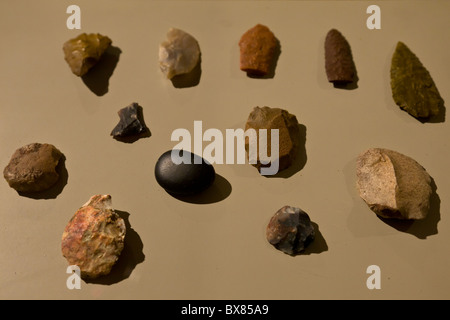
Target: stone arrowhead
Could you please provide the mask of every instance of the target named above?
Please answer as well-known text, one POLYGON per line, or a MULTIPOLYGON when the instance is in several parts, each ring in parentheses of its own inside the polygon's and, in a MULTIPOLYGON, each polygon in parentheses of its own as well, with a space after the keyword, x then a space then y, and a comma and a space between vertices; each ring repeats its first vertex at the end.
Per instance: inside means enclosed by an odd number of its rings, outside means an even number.
POLYGON ((63 48, 65 59, 74 74, 81 77, 87 73, 100 59, 104 53, 110 46, 112 42, 111 39, 100 34, 91 34, 81 33, 78 37, 71 39, 64 43, 63 48))
POLYGON ((351 83, 355 80, 356 70, 352 55, 351 48, 344 36, 336 29, 331 29, 327 34, 325 42, 325 65, 328 81, 338 85, 343 84, 351 83))
POLYGON ((358 157, 356 170, 357 180, 357 188, 362 199, 366 202, 370 209, 380 216, 385 218, 408 219, 422 219, 427 216, 430 206, 430 198, 432 194, 431 178, 424 168, 414 160, 409 157, 392 150, 377 148, 372 148, 364 152, 358 157))
POLYGON ((392 58, 390 73, 391 77, 391 83, 392 95, 395 102, 399 107, 407 112, 415 118, 427 118, 438 115, 443 107, 444 103, 430 74, 417 57, 404 43, 398 42, 392 58))

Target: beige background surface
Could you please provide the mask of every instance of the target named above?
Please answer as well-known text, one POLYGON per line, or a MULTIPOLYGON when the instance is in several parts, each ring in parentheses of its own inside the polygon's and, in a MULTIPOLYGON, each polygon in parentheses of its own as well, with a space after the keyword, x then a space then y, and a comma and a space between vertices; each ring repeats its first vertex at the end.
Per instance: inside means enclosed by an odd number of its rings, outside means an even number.
POLYGON ((448 174, 450 121, 423 124, 399 109, 392 101, 389 82, 390 60, 397 41, 405 42, 429 70, 447 106, 450 100, 449 43, 450 1, 56 1, 1 0, 0 5, 0 29, 2 44, 0 55, 0 165, 3 171, 15 149, 32 142, 52 143, 64 153, 68 177, 61 193, 51 199, 35 199, 19 195, 2 179, 0 190, 0 298, 51 299, 342 299, 449 299, 450 231, 449 211, 450 179, 448 174), (157 185, 153 172, 158 157, 176 144, 169 139, 172 131, 178 128, 193 130, 193 120, 202 120, 204 129, 242 128, 253 106, 282 107, 294 114, 306 129, 306 161, 302 169, 288 178, 263 178, 251 165, 215 165, 216 172, 222 177, 207 195, 189 202, 173 198, 157 185), (355 161, 358 154, 371 146, 390 148, 412 157, 425 167, 436 183, 437 193, 428 219, 408 226, 388 224, 377 218, 359 197, 355 188, 355 161), (64 227, 75 212, 93 194, 111 194, 114 207, 127 217, 131 228, 129 241, 115 273, 101 283, 82 283, 81 290, 67 290, 66 260, 61 255, 60 240, 64 227), (79 78, 72 74, 63 58, 62 43, 82 32, 97 32, 107 35, 121 52, 105 94, 98 96, 79 78), (202 52, 201 79, 197 87, 179 89, 164 78, 158 67, 158 47, 170 27, 181 28, 197 38, 202 52), (303 208, 318 227, 319 237, 306 255, 291 257, 276 250, 265 240, 265 228, 271 216, 285 204, 303 208), (239 70, 239 37, 258 22, 267 25, 281 42, 281 52, 273 79, 251 79, 239 70), (324 69, 323 46, 325 35, 332 27, 340 30, 351 44, 359 78, 356 90, 337 89, 327 82, 324 69), (129 144, 116 141, 108 135, 118 121, 117 111, 132 102, 140 103, 152 136, 129 144), (81 6, 82 30, 68 30, 66 9, 71 3, 81 6), (382 30, 368 30, 366 9, 372 3, 381 7, 382 30), (381 290, 368 290, 366 268, 374 264, 381 268, 381 290))

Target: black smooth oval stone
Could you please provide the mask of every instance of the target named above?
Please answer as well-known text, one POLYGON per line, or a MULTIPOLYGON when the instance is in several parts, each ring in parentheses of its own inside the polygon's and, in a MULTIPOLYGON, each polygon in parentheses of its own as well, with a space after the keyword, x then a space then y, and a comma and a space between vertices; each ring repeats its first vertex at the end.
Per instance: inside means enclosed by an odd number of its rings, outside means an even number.
POLYGON ((172 160, 172 150, 169 150, 160 156, 155 166, 155 176, 159 185, 169 193, 177 195, 190 195, 199 193, 211 186, 215 178, 215 171, 212 165, 208 163, 201 157, 188 151, 180 150, 176 150, 177 154, 185 157, 186 160, 190 158, 190 163, 185 163, 186 161, 176 165, 172 160))

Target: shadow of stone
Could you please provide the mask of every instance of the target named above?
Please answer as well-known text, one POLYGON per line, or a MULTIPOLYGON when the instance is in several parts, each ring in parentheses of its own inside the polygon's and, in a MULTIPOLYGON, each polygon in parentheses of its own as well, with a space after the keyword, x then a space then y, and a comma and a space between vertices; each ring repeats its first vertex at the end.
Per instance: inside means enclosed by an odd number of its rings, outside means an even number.
POLYGON ((62 191, 68 182, 68 172, 66 168, 65 163, 66 159, 63 154, 61 158, 58 163, 55 169, 59 176, 58 180, 53 186, 46 190, 38 192, 18 192, 19 195, 25 197, 38 200, 39 199, 56 199, 57 197, 62 191))
POLYGON ((305 125, 299 124, 298 127, 299 143, 298 147, 296 151, 297 154, 292 163, 288 168, 284 169, 273 175, 265 175, 265 177, 272 178, 288 178, 292 176, 298 172, 303 169, 306 164, 307 160, 306 143, 306 132, 307 130, 305 125))
POLYGON ((201 65, 201 54, 200 56, 197 65, 195 66, 193 70, 188 73, 184 74, 177 75, 172 78, 171 81, 174 87, 179 89, 184 88, 194 87, 198 85, 199 84, 202 72, 201 65))
POLYGON ((83 280, 87 283, 107 285, 111 285, 127 279, 138 264, 143 262, 145 260, 145 256, 143 252, 143 244, 141 238, 135 230, 131 228, 129 221, 129 213, 124 211, 114 210, 124 220, 126 227, 126 233, 124 243, 124 247, 119 258, 109 274, 95 279, 89 279, 83 280))
POLYGON ((108 92, 109 84, 109 80, 113 73, 116 67, 119 60, 119 57, 122 51, 118 47, 110 46, 104 53, 101 58, 94 67, 92 67, 83 77, 82 75, 82 80, 87 87, 95 94, 98 96, 102 96, 108 92))
POLYGON ((195 204, 207 204, 216 203, 224 200, 230 195, 232 191, 232 187, 228 180, 222 176, 216 173, 216 175, 213 184, 207 189, 198 194, 190 195, 179 195, 168 193, 173 197, 181 201, 190 203, 195 204))
POLYGON ((271 79, 275 77, 275 73, 277 64, 280 56, 281 54, 281 46, 280 42, 277 38, 276 40, 277 42, 274 53, 273 61, 267 74, 263 75, 253 72, 247 72, 247 77, 255 79, 271 79))
POLYGON ((422 220, 408 220, 392 219, 384 218, 376 216, 385 223, 399 231, 411 234, 415 236, 420 239, 425 239, 429 236, 434 235, 438 233, 437 225, 440 220, 440 198, 436 191, 438 190, 433 178, 431 182, 432 192, 430 202, 430 210, 426 218, 422 220))
POLYGON ((328 251, 328 246, 325 239, 320 231, 318 226, 315 222, 311 222, 314 228, 315 232, 315 239, 306 247, 304 251, 300 253, 300 255, 304 255, 317 254, 327 251, 328 251))

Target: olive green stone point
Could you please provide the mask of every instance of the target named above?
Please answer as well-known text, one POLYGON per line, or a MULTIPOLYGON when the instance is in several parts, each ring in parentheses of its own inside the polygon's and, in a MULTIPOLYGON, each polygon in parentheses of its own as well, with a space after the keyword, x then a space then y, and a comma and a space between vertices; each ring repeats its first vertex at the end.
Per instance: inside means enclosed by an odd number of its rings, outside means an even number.
POLYGON ((426 119, 438 115, 443 107, 444 103, 430 74, 418 58, 404 43, 399 41, 392 58, 390 73, 391 77, 391 83, 392 95, 395 102, 399 107, 407 112, 415 118, 426 119))

